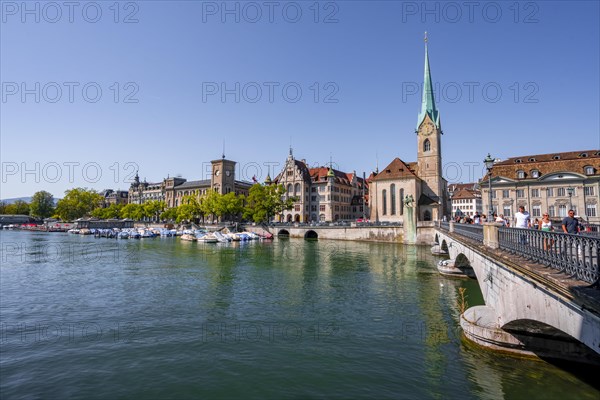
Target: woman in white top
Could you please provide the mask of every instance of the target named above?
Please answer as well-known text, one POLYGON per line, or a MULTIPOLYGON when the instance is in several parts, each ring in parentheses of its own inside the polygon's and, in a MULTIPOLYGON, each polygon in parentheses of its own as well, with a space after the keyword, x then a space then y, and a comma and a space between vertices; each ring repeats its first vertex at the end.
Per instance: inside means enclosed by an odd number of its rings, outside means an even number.
MULTIPOLYGON (((538 229, 544 232, 550 232, 554 230, 552 224, 552 223, 549 218, 549 214, 548 213, 544 213, 542 218, 539 222, 538 229)), ((552 239, 544 238, 543 244, 544 248, 544 250, 548 250, 552 246, 554 242, 552 239)))

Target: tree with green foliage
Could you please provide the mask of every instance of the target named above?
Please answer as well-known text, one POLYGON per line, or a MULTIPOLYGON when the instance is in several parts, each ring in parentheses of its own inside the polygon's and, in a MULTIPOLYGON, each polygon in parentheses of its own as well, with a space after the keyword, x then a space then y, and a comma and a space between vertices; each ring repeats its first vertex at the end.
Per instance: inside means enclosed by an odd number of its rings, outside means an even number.
POLYGON ((30 215, 34 217, 47 218, 53 215, 54 211, 54 200, 53 195, 46 191, 37 191, 33 196, 30 205, 30 215))
POLYGON ((6 209, 8 205, 6 202, 2 201, 0 201, 0 214, 8 214, 6 210, 6 209))
POLYGON ((235 220, 244 209, 244 204, 245 196, 241 195, 237 195, 233 192, 231 192, 221 196, 219 200, 219 211, 221 216, 228 216, 235 220))
POLYGON ((65 192, 65 197, 58 201, 55 211, 55 216, 64 221, 71 221, 88 215, 102 204, 103 197, 94 190, 83 188, 74 188, 65 192))
POLYGON ((282 185, 267 185, 255 184, 250 188, 246 206, 244 210, 243 217, 258 223, 268 222, 270 218, 287 210, 291 210, 298 198, 292 197, 286 198, 286 188, 282 185))
POLYGON ((182 198, 180 206, 177 209, 177 213, 176 222, 193 221, 203 215, 202 207, 196 195, 187 195, 182 198))
POLYGON ((217 221, 222 214, 221 205, 221 197, 223 196, 214 190, 209 190, 206 194, 201 197, 200 201, 200 205, 202 213, 207 216, 211 215, 214 222, 216 216, 217 221))
POLYGON ((30 213, 30 204, 22 200, 17 200, 13 203, 9 204, 7 204, 5 208, 5 214, 24 215, 29 215, 30 213))
POLYGON ((124 205, 118 204, 112 204, 108 207, 101 207, 97 208, 92 211, 91 215, 97 218, 104 219, 121 219, 121 212, 124 205))
POLYGON ((175 208, 169 208, 164 211, 160 214, 160 218, 164 220, 176 221, 178 214, 178 207, 173 207, 175 208))
POLYGON ((130 203, 124 206, 121 210, 121 217, 138 221, 142 220, 146 215, 143 205, 130 203))
POLYGON ((161 213, 166 209, 166 203, 163 201, 154 200, 150 200, 143 204, 144 212, 145 217, 152 219, 159 220, 161 213))

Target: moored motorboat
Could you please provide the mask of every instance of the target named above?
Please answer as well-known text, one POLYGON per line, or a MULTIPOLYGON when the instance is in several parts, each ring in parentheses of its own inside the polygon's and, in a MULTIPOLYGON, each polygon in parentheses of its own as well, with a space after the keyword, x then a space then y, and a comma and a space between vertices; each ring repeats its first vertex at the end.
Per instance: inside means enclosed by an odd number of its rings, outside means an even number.
POLYGON ((181 240, 186 241, 197 241, 198 239, 193 234, 187 233, 182 235, 181 236, 181 240))

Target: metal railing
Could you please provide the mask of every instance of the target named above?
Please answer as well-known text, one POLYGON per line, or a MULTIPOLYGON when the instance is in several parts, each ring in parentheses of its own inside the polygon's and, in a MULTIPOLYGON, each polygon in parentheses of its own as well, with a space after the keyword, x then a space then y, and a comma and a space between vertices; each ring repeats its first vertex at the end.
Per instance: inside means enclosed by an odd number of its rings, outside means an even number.
POLYGON ((477 241, 479 242, 483 242, 483 225, 473 224, 466 224, 454 223, 454 233, 477 241))
POLYGON ((501 227, 499 231, 499 248, 532 261, 539 263, 567 274, 576 279, 581 280, 596 286, 600 283, 600 238, 583 235, 578 235, 541 231, 533 229, 509 228, 501 227))
POLYGON ((439 224, 440 229, 441 229, 447 232, 449 231, 450 223, 446 221, 440 221, 440 226, 439 224))

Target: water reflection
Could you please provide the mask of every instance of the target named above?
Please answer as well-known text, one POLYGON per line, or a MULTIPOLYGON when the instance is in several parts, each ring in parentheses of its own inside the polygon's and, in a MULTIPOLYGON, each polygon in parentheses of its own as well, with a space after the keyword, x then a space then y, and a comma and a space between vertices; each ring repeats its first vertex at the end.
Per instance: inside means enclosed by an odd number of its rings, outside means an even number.
POLYGON ((199 397, 294 398, 464 398, 561 397, 597 398, 598 391, 574 376, 547 363, 503 357, 463 343, 458 327, 459 306, 458 289, 466 288, 469 305, 483 304, 477 281, 441 277, 435 269, 437 258, 431 255, 427 246, 332 241, 276 240, 271 242, 212 245, 180 241, 174 238, 121 241, 57 234, 31 234, 27 232, 2 232, 2 243, 108 246, 119 250, 120 258, 108 253, 92 262, 40 258, 35 262, 4 252, 0 270, 0 298, 2 325, 2 349, 0 382, 2 397, 65 397, 76 394, 99 398, 117 393, 120 397, 153 396, 199 397), (138 328, 134 341, 84 341, 41 342, 23 341, 15 327, 19 323, 34 324, 40 322, 83 324, 93 322, 103 327, 127 322, 138 328))

